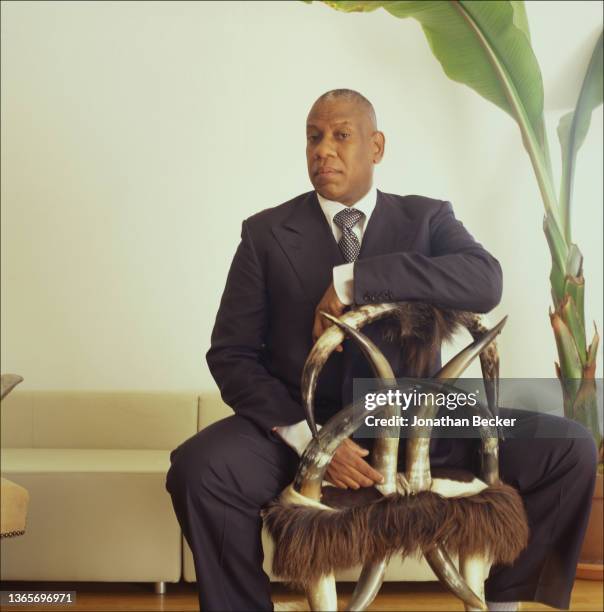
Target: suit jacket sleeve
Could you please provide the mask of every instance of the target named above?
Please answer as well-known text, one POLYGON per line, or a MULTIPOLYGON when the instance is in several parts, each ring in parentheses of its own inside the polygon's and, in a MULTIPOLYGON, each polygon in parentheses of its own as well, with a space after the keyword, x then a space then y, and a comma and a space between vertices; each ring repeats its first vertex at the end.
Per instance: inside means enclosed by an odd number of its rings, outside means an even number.
POLYGON ((301 405, 294 401, 283 383, 269 372, 263 364, 262 358, 268 321, 267 292, 262 268, 245 221, 242 225, 241 241, 232 262, 212 333, 211 346, 206 356, 209 368, 220 390, 223 400, 238 414, 248 418, 268 432, 275 426, 293 424, 305 418, 301 405))
POLYGON ((500 302, 502 291, 502 273, 500 263, 481 246, 455 217, 451 203, 445 200, 430 221, 430 256, 415 252, 400 252, 357 260, 354 266, 354 297, 357 304, 390 301, 422 301, 448 308, 484 313, 488 312, 500 302))

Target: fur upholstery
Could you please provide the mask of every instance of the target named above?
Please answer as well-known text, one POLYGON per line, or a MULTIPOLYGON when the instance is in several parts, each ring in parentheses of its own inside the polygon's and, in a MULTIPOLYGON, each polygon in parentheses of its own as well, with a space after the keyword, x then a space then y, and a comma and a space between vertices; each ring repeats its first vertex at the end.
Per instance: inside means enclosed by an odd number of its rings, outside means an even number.
POLYGON ((518 493, 510 486, 500 483, 470 497, 446 498, 428 491, 413 496, 391 495, 383 498, 375 489, 365 488, 354 492, 325 487, 324 504, 340 508, 335 512, 299 505, 283 505, 278 500, 271 503, 263 512, 264 522, 276 544, 273 560, 273 572, 294 587, 300 588, 326 573, 398 554, 405 556, 418 553, 442 541, 450 554, 469 554, 487 551, 495 563, 511 564, 526 545, 528 538, 527 521, 522 501, 518 493), (356 506, 344 498, 360 493, 356 506), (339 491, 345 495, 342 501, 338 502, 339 491))
POLYGON ((415 302, 401 302, 393 315, 387 319, 384 336, 387 341, 400 343, 401 349, 405 354, 407 362, 414 365, 413 375, 417 377, 424 377, 429 375, 428 368, 432 358, 444 342, 450 341, 460 326, 468 327, 474 314, 448 309, 440 309, 430 304, 415 302))

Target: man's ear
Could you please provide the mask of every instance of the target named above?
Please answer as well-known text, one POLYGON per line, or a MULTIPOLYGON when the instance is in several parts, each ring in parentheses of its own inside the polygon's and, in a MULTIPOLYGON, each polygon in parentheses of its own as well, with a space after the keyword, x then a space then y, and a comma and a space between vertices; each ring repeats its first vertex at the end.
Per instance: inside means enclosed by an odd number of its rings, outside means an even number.
POLYGON ((381 159, 383 158, 385 147, 385 136, 382 131, 377 131, 372 134, 373 159, 373 163, 376 164, 380 163, 381 159))

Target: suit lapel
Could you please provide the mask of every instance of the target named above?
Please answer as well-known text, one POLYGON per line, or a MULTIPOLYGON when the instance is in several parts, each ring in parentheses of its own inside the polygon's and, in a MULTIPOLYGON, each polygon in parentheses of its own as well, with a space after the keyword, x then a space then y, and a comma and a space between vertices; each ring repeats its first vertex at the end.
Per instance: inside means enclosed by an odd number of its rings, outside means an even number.
POLYGON ((367 225, 364 234, 359 255, 359 259, 367 258, 405 250, 406 246, 410 244, 415 233, 415 225, 400 205, 390 199, 387 195, 377 189, 377 196, 376 205, 367 225))
POLYGON ((316 193, 312 191, 295 206, 291 214, 279 225, 274 226, 272 230, 274 235, 292 266, 306 296, 315 307, 332 280, 332 270, 335 265, 345 263, 343 256, 321 209, 316 193))

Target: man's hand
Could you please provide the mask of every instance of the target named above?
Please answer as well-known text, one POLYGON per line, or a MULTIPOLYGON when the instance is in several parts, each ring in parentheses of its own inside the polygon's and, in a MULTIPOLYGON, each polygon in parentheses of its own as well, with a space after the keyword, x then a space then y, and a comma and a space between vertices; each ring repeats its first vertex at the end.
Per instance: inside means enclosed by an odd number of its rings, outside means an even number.
POLYGON ((381 474, 371 467, 363 458, 370 452, 360 446, 347 437, 338 448, 327 469, 324 478, 339 488, 347 488, 358 489, 361 487, 368 487, 383 482, 383 478, 381 474))
MULTIPOLYGON (((334 288, 333 283, 331 283, 316 308, 312 334, 313 342, 316 342, 317 340, 328 327, 333 323, 321 315, 321 311, 326 312, 336 317, 340 317, 343 313, 347 306, 340 301, 334 288)), ((341 344, 336 349, 339 353, 343 350, 341 344)))

